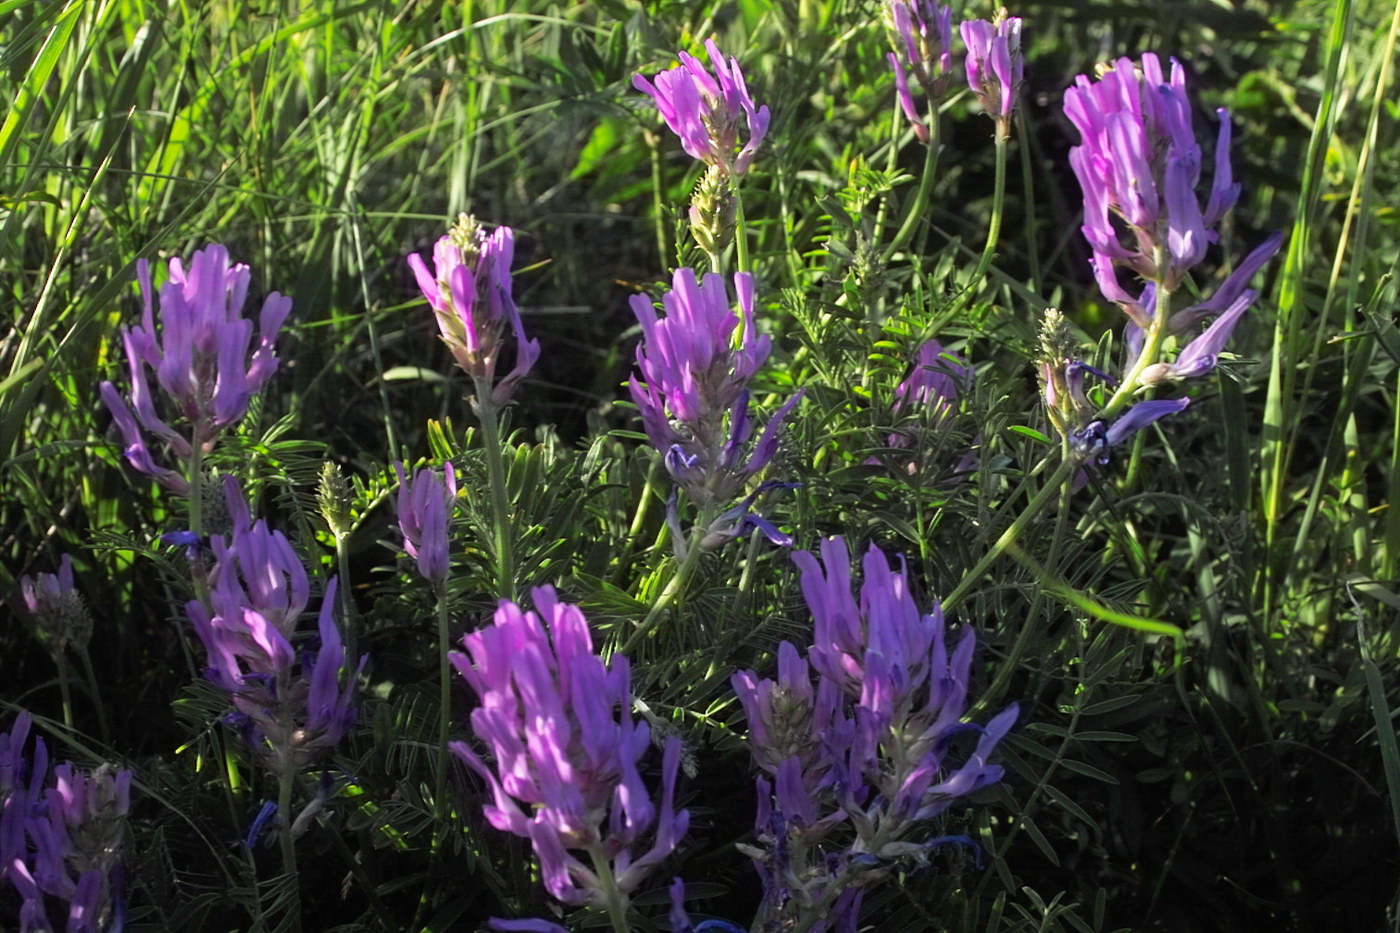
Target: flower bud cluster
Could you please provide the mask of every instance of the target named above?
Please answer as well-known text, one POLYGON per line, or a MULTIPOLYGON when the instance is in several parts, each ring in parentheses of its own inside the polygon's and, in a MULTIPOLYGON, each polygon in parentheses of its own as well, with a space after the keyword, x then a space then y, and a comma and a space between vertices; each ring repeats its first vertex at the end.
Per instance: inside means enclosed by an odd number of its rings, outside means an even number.
POLYGON ((318 619, 319 650, 299 656, 292 643, 298 619, 309 602, 309 581, 301 563, 282 532, 269 530, 264 520, 251 522, 248 507, 232 477, 226 481, 226 493, 234 530, 229 538, 218 534, 210 539, 214 567, 209 576, 209 601, 192 600, 185 610, 207 652, 206 678, 229 696, 235 710, 228 719, 276 776, 302 771, 320 752, 337 744, 355 721, 353 674, 341 685, 347 658, 334 615, 337 579, 327 584, 318 619))
POLYGON ((131 771, 104 765, 91 772, 80 771, 68 762, 57 766, 49 779, 47 753, 42 739, 35 740, 32 758, 24 754, 33 717, 22 710, 9 733, 0 733, 0 881, 8 881, 20 895, 20 933, 53 933, 60 928, 72 933, 102 933, 121 929, 124 921, 120 856, 130 802, 131 771), (49 915, 50 905, 58 901, 67 905, 65 924, 54 924, 49 915))
POLYGON ((975 636, 969 628, 949 657, 941 612, 921 613, 914 604, 904 567, 895 570, 873 545, 863 560, 864 579, 858 596, 853 592, 848 547, 839 536, 822 542, 819 557, 807 552, 795 553, 803 593, 814 619, 814 640, 804 660, 789 642, 779 647, 779 680, 761 680, 751 671, 740 671, 731 680, 749 722, 749 745, 762 775, 758 780, 757 845, 744 848, 758 862, 765 886, 764 929, 811 923, 803 929, 855 928, 863 888, 887 876, 902 860, 923 860, 930 848, 962 837, 930 837, 924 825, 959 799, 1001 778, 1002 768, 989 763, 990 754, 1018 717, 1014 702, 984 728, 965 722, 975 636), (953 736, 966 731, 981 733, 973 751, 960 757, 952 748, 953 736))
POLYGON ((1002 12, 991 22, 984 20, 968 20, 960 23, 960 33, 967 50, 965 68, 968 85, 986 113, 996 121, 998 136, 1008 135, 1017 94, 1023 82, 1024 60, 1021 50, 1021 18, 1007 16, 1002 12))
POLYGON ((189 481, 176 470, 158 465, 151 452, 150 437, 163 442, 171 453, 182 460, 190 457, 196 445, 204 454, 213 449, 220 432, 244 417, 250 402, 279 366, 272 347, 291 308, 291 299, 274 292, 266 297, 258 318, 256 349, 248 356, 253 339, 253 322, 241 316, 252 276, 247 265, 230 263, 227 248, 214 243, 195 253, 187 270, 178 257, 169 261, 169 277, 160 289, 160 329, 156 326, 152 280, 148 262, 139 260, 136 267, 144 304, 141 325, 121 328, 132 384, 125 399, 111 382, 102 382, 99 392, 124 437, 126 457, 133 467, 182 495, 189 491, 189 481), (177 415, 188 425, 188 434, 174 428, 159 416, 146 370, 149 366, 177 415))
POLYGON ((441 337, 459 366, 480 385, 490 390, 490 404, 504 405, 541 355, 538 340, 526 340, 518 308, 513 297, 512 266, 514 251, 514 230, 501 225, 488 235, 475 218, 463 213, 453 228, 434 245, 432 271, 417 253, 407 259, 420 289, 435 314, 441 337), (515 338, 515 364, 511 372, 492 387, 500 353, 505 344, 507 325, 515 338))
POLYGON ((80 652, 85 651, 92 635, 93 623, 87 606, 74 583, 71 555, 64 554, 57 574, 40 573, 36 577, 22 576, 19 582, 22 599, 48 649, 57 658, 70 648, 80 652))
POLYGON ((484 806, 485 818, 496 828, 531 840, 547 891, 565 904, 608 908, 610 892, 625 900, 675 848, 688 827, 689 811, 674 809, 674 792, 681 756, 681 740, 672 735, 664 747, 660 806, 654 804, 641 779, 637 765, 651 743, 647 723, 633 721, 628 659, 615 653, 607 664, 594 651, 587 621, 578 606, 560 602, 551 586, 533 589, 534 612, 502 600, 491 625, 465 636, 466 654, 453 652, 450 659, 481 701, 471 715, 472 730, 494 757, 493 769, 465 742, 452 742, 452 750, 488 784, 493 802, 484 806), (639 855, 634 851, 649 838, 650 842, 639 855))

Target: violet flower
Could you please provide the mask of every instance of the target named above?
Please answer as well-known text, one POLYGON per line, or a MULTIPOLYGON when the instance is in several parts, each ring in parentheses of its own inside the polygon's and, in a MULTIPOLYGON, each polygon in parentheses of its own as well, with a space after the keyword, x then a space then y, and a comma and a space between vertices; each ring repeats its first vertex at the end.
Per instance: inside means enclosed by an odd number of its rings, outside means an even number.
POLYGON ((941 815, 954 801, 1000 779, 1003 770, 988 759, 1019 715, 1014 702, 983 728, 965 722, 975 635, 969 628, 949 657, 940 610, 922 613, 913 602, 905 566, 895 569, 873 545, 863 560, 863 580, 858 596, 852 589, 849 553, 841 537, 822 542, 819 558, 805 551, 795 554, 804 597, 813 614, 814 637, 805 662, 790 643, 779 647, 779 681, 760 680, 750 671, 740 671, 731 680, 749 721, 749 740, 756 764, 769 776, 758 779, 758 845, 742 847, 758 863, 765 887, 762 922, 776 925, 811 923, 810 930, 855 929, 863 890, 906 860, 922 861, 933 846, 967 840, 953 835, 927 839, 919 824, 941 815), (952 736, 970 730, 981 734, 974 749, 963 757, 952 754, 952 736), (818 679, 811 685, 808 664, 818 679))
POLYGON ((921 142, 930 143, 930 129, 914 100, 909 78, 923 90, 925 98, 931 105, 941 96, 946 77, 952 71, 952 12, 950 7, 928 0, 889 0, 887 7, 895 51, 886 55, 895 76, 897 95, 901 108, 921 142))
POLYGON ((450 462, 444 462, 442 475, 429 468, 419 469, 410 481, 406 476, 402 463, 394 464, 399 481, 397 504, 399 525, 404 538, 403 549, 416 560, 420 574, 436 587, 446 580, 450 567, 449 531, 457 490, 454 470, 450 462))
POLYGON ((121 431, 126 445, 125 456, 133 467, 180 494, 189 492, 188 480, 177 471, 159 465, 152 454, 151 440, 162 442, 176 458, 188 459, 197 445, 204 454, 212 450, 221 431, 242 419, 251 400, 278 368, 272 347, 291 308, 291 300, 273 291, 266 297, 258 318, 256 347, 248 358, 253 339, 253 322, 242 315, 251 275, 247 265, 231 264, 225 246, 212 244, 194 254, 187 271, 178 257, 169 261, 169 278, 160 288, 160 328, 158 333, 153 309, 154 291, 148 263, 143 258, 135 265, 144 303, 141 325, 121 328, 132 384, 125 400, 111 381, 100 384, 101 396, 121 431), (178 417, 188 425, 188 432, 177 430, 159 416, 145 369, 150 367, 178 417))
POLYGON ((120 856, 130 802, 131 771, 103 766, 91 772, 78 771, 70 762, 58 766, 48 782, 47 759, 42 739, 36 739, 32 765, 25 760, 24 749, 32 722, 30 715, 22 711, 9 734, 0 734, 0 879, 8 879, 20 895, 20 933, 52 933, 60 927, 72 933, 103 933, 120 929, 124 921, 120 856), (58 926, 50 920, 49 907, 61 903, 66 905, 66 922, 58 926))
POLYGON ((36 577, 22 576, 19 581, 22 600, 37 626, 43 640, 56 657, 62 655, 70 646, 81 653, 85 651, 91 637, 93 625, 88 609, 74 583, 71 555, 63 554, 57 574, 40 573, 36 577))
MULTIPOLYGON (((607 908, 611 899, 604 878, 610 878, 622 903, 675 848, 688 827, 688 811, 675 811, 674 796, 682 744, 676 736, 668 738, 663 755, 661 801, 655 806, 641 779, 637 764, 651 743, 646 723, 633 721, 628 658, 614 653, 608 665, 594 652, 587 621, 579 607, 559 601, 551 586, 533 589, 534 612, 507 601, 500 602, 492 624, 465 637, 466 654, 452 652, 451 660, 479 698, 480 706, 471 713, 472 730, 494 757, 493 769, 467 743, 453 742, 451 748, 489 787, 493 803, 484 805, 484 817, 496 828, 531 840, 547 892, 565 904, 607 908)), ((511 929, 546 929, 516 925, 511 929)))
POLYGON ((352 703, 355 687, 355 672, 341 686, 341 673, 348 660, 334 616, 336 577, 327 584, 318 618, 319 650, 300 658, 292 643, 298 619, 309 601, 309 583, 304 569, 281 531, 271 531, 262 520, 252 523, 237 485, 230 477, 226 486, 234 526, 231 538, 215 535, 210 540, 213 558, 208 606, 196 599, 187 603, 186 612, 207 652, 206 678, 229 695, 235 711, 229 719, 273 773, 280 776, 303 770, 324 750, 336 745, 356 720, 352 703))
POLYGON ((704 44, 715 74, 710 73, 698 59, 684 52, 679 52, 680 65, 658 74, 654 83, 639 73, 633 77, 633 86, 652 97, 663 119, 680 140, 687 154, 731 176, 742 176, 747 172, 769 126, 770 116, 767 106, 755 106, 736 58, 726 60, 712 39, 704 44), (739 149, 741 123, 746 126, 747 138, 739 149))
POLYGON ((967 50, 965 66, 968 85, 986 113, 996 121, 1000 136, 1008 133, 1017 93, 1023 81, 1024 61, 1021 49, 1021 18, 998 16, 995 22, 968 20, 960 23, 960 33, 967 50))
POLYGON ((772 416, 747 458, 744 454, 751 432, 748 384, 770 354, 771 338, 758 333, 754 324, 754 289, 752 276, 744 272, 734 276, 740 314, 734 314, 722 277, 708 273, 698 284, 693 270, 685 266, 674 273, 672 290, 663 296, 664 317, 659 316, 647 296, 634 296, 630 301, 644 334, 636 355, 642 379, 633 376, 628 384, 649 438, 663 456, 667 470, 689 498, 703 508, 732 501, 751 478, 761 471, 777 452, 782 422, 801 398, 800 390, 772 416), (737 347, 733 337, 737 328, 740 332, 737 347))
MULTIPOLYGON (((1132 322, 1144 331, 1153 331, 1155 312, 1118 282, 1118 267, 1126 267, 1157 288, 1173 293, 1191 268, 1203 259, 1207 246, 1218 238, 1212 229, 1237 200, 1241 186, 1234 182, 1229 159, 1231 126, 1228 112, 1221 107, 1213 179, 1204 210, 1195 191, 1200 181, 1202 157, 1191 126, 1191 107, 1185 91, 1185 71, 1174 59, 1166 76, 1156 55, 1145 52, 1139 65, 1124 57, 1107 67, 1096 82, 1081 74, 1065 96, 1065 112, 1081 134, 1081 143, 1071 149, 1070 161, 1084 194, 1084 234, 1093 249, 1092 268, 1105 298, 1121 306, 1132 322)), ((1187 310, 1190 317, 1160 323, 1178 334, 1203 314, 1222 312, 1234 304, 1248 277, 1233 281, 1228 295, 1187 310)), ((1243 264, 1252 274, 1277 250, 1280 239, 1271 238, 1243 264)))
POLYGON ((449 232, 434 244, 432 271, 416 252, 407 258, 419 287, 434 312, 443 342, 447 345, 459 367, 474 379, 480 392, 488 392, 491 405, 504 405, 541 355, 538 340, 527 340, 513 293, 511 270, 514 248, 514 234, 510 227, 499 226, 489 236, 475 218, 463 213, 449 232), (492 387, 500 352, 506 341, 505 330, 508 325, 515 339, 515 364, 511 372, 492 387))

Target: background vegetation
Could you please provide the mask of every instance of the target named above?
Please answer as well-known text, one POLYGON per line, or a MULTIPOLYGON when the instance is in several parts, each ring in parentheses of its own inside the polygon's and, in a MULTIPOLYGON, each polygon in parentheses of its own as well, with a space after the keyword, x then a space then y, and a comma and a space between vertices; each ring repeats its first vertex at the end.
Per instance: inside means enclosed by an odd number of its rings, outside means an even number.
MULTIPOLYGON (((1290 238, 1232 346, 1238 357, 1193 392, 1194 403, 1022 537, 1025 563, 1004 557, 953 614, 980 631, 979 715, 1019 698, 1023 724, 1001 750, 1009 778, 947 820, 982 843, 984 863, 945 853, 867 902, 866 921, 878 930, 1372 930, 1396 924, 1400 774, 1392 710, 1400 706, 1400 517, 1387 507, 1400 492, 1400 336, 1392 323, 1397 255, 1396 6, 1375 2, 1023 3, 1027 72, 998 257, 988 283, 969 281, 992 211, 992 127, 964 91, 946 103, 947 144, 912 250, 873 262, 914 196, 923 156, 896 112, 880 3, 854 1, 289 3, 0 0, 0 280, 7 325, 0 346, 0 594, 71 552, 95 620, 96 696, 78 687, 73 728, 63 726, 55 664, 19 616, 0 628, 0 708, 35 710, 62 758, 129 762, 139 785, 129 844, 130 930, 255 930, 290 922, 272 850, 244 859, 240 842, 265 793, 251 768, 221 754, 220 698, 202 685, 182 610, 189 573, 158 537, 184 520, 152 482, 128 469, 95 388, 125 368, 116 328, 138 315, 133 262, 182 255, 215 240, 294 301, 279 374, 213 467, 243 474, 322 579, 335 573, 336 546, 315 508, 316 475, 327 458, 353 477, 360 497, 346 550, 361 649, 371 656, 358 731, 335 759, 344 788, 302 845, 302 900, 311 929, 471 930, 488 915, 546 916, 525 849, 481 822, 475 781, 457 776, 452 857, 430 861, 437 704, 432 596, 397 557, 388 462, 452 455, 470 491, 483 481, 464 378, 454 370, 405 265, 461 210, 517 230, 516 297, 544 355, 511 410, 518 581, 554 584, 585 607, 602 640, 625 636, 670 575, 662 478, 622 392, 637 334, 625 298, 702 259, 680 226, 697 170, 630 82, 714 35, 775 121, 743 192, 765 328, 776 342, 763 391, 808 390, 772 476, 804 485, 769 499, 768 513, 807 547, 833 532, 904 553, 927 602, 954 589, 1037 488, 1036 466, 1049 455, 1033 367, 1043 309, 1059 306, 1106 359, 1120 322, 1092 285, 1066 153, 1076 136, 1060 112, 1062 89, 1101 60, 1153 49, 1185 63, 1201 129, 1223 105, 1235 116, 1234 172, 1245 188, 1211 264, 1283 227, 1290 238), (864 462, 896 426, 889 404, 916 346, 934 333, 978 370, 956 419, 921 444, 917 474, 864 462), (1112 613, 1178 625, 1180 641, 1114 623, 1112 613), (976 437, 978 472, 962 485, 941 482, 976 437)), ((681 871, 716 914, 742 921, 759 895, 751 865, 733 847, 751 828, 752 788, 728 671, 768 668, 780 638, 802 639, 808 620, 785 552, 740 542, 707 557, 676 613, 636 657, 636 693, 693 754, 687 801, 695 815, 681 871)), ((455 627, 475 628, 493 606, 489 515, 468 491, 450 596, 455 627)))

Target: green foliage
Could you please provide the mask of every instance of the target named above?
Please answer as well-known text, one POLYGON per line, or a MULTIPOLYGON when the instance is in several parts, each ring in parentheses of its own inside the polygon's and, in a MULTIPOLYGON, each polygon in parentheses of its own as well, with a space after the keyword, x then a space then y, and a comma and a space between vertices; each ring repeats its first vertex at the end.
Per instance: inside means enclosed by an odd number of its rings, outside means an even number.
MULTIPOLYGON (((807 390, 768 476, 800 486, 766 494, 760 510, 807 549, 830 533, 904 554, 923 603, 958 592, 952 618, 979 631, 976 720, 1018 698, 1023 722, 999 753, 1009 776, 929 832, 973 836, 984 860, 941 853, 866 899, 865 924, 879 930, 1031 931, 1376 929, 1400 916, 1395 880, 1400 854, 1400 513, 1400 340, 1392 320, 1400 231, 1395 49, 1400 10, 1371 0, 1155 4, 1026 2, 1027 108, 1012 138, 1000 240, 986 277, 973 276, 995 208, 992 126, 962 92, 945 101, 949 145, 933 170, 896 111, 878 3, 858 0, 407 4, 0 0, 0 290, 0 592, 71 553, 96 622, 91 683, 74 675, 72 724, 59 713, 69 682, 25 624, 0 627, 0 729, 19 705, 39 713, 60 757, 128 762, 138 774, 128 859, 130 930, 473 930, 489 916, 551 917, 528 847, 484 823, 481 784, 450 758, 445 799, 434 799, 440 710, 435 596, 400 555, 391 463, 452 458, 461 482, 447 601, 453 643, 490 617, 502 577, 488 465, 466 378, 452 367, 405 266, 460 210, 517 229, 516 297, 544 355, 508 411, 503 443, 515 586, 551 584, 586 610, 598 641, 611 651, 634 636, 682 565, 665 520, 670 483, 625 397, 637 332, 625 298, 658 290, 673 263, 708 264, 686 235, 685 205, 699 174, 629 81, 716 36, 775 120, 741 195, 762 328, 776 348, 752 395, 762 421, 799 387, 807 390), (126 465, 96 386, 127 377, 118 326, 137 320, 134 261, 184 255, 215 240, 255 270, 255 294, 279 289, 295 301, 278 376, 206 466, 238 477, 306 562, 316 594, 338 573, 365 671, 357 729, 326 766, 334 793, 298 838, 299 876, 282 875, 275 844, 242 845, 254 813, 277 792, 223 724, 223 697, 199 677, 202 655, 181 608, 196 592, 185 553, 158 540, 184 523, 184 507, 126 465), (1191 409, 1152 428, 1079 492, 1050 482, 1061 454, 1034 381, 1038 331, 1047 305, 1065 312, 1087 357, 1111 368, 1122 331, 1089 276, 1059 93, 1097 58, 1149 49, 1177 56, 1190 69, 1199 130, 1225 105, 1236 117, 1235 174, 1245 188, 1206 267, 1228 262, 1280 226, 1289 240, 1219 372, 1193 387, 1191 409), (977 371, 949 417, 891 407, 917 347, 934 335, 977 371), (316 489, 327 459, 349 478, 351 529, 338 538, 320 515, 316 489), (1049 504, 1003 552, 997 540, 1042 492, 1049 504)), ((752 832, 752 784, 731 671, 772 669, 778 642, 810 643, 810 621, 787 553, 750 533, 696 559, 683 591, 631 653, 639 716, 686 741, 691 836, 655 882, 684 873, 697 907, 743 923, 760 897, 751 865, 733 846, 752 832)), ((664 892, 638 895, 636 929, 664 929, 664 892)), ((467 739, 468 691, 455 690, 451 737, 467 739)), ((316 798, 318 773, 296 785, 297 811, 316 798)), ((0 927, 11 922, 12 895, 0 889, 0 927)), ((1226 266, 1189 286, 1207 293, 1226 266)))

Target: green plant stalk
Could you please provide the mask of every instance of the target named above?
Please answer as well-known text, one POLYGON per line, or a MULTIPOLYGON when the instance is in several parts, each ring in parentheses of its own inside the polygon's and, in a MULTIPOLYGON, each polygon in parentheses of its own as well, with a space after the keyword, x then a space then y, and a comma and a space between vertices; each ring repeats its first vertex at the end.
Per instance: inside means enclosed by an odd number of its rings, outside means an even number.
POLYGON ((445 583, 434 583, 436 601, 439 650, 438 666, 439 672, 439 703, 437 756, 434 772, 434 792, 433 805, 439 826, 444 823, 447 815, 444 804, 447 768, 447 746, 450 723, 451 689, 449 652, 450 622, 446 587, 445 583))
POLYGON ((202 521, 203 471, 202 463, 203 459, 202 442, 198 428, 196 427, 191 444, 191 452, 188 463, 189 479, 189 531, 201 537, 203 533, 202 521))
POLYGON ((1009 141, 1009 130, 1002 121, 998 121, 994 144, 995 158, 995 173, 993 207, 986 241, 977 266, 970 283, 969 293, 979 285, 991 266, 999 241, 1005 204, 1006 181, 1009 141))
POLYGON ((344 635, 347 663, 353 663, 357 656, 357 638, 359 622, 349 590, 351 580, 347 550, 345 546, 346 536, 338 534, 334 536, 342 615, 344 622, 344 635))
POLYGON ((882 263, 888 265, 895 255, 912 237, 927 209, 933 188, 940 148, 937 118, 929 120, 930 130, 930 140, 926 147, 926 156, 917 191, 910 203, 903 221, 895 236, 882 254, 882 263))
MULTIPOLYGON (((735 227, 734 234, 736 271, 746 273, 752 270, 748 246, 746 216, 742 194, 736 184, 734 188, 735 212, 735 227)), ((722 275, 722 269, 716 265, 714 271, 722 275)))
POLYGON ((689 537, 686 554, 672 577, 659 595, 641 624, 636 628, 619 649, 623 653, 627 653, 653 630, 669 607, 684 590, 700 561, 703 540, 714 517, 712 507, 701 508, 689 537))
POLYGON ((298 873, 294 839, 291 830, 293 821, 291 815, 292 796, 295 776, 290 767, 284 765, 279 776, 279 795, 278 804, 283 826, 280 836, 281 851, 284 873, 293 879, 291 886, 292 898, 290 909, 293 921, 292 930, 301 931, 301 911, 300 878, 298 873))
POLYGON ((104 706, 101 699, 96 675, 87 646, 82 646, 79 653, 93 706, 98 720, 100 734, 104 744, 110 747, 111 743, 109 726, 104 706))
POLYGON ((73 717, 70 680, 70 673, 67 660, 61 653, 55 653, 54 657, 58 671, 58 677, 60 689, 63 720, 65 727, 71 731, 74 727, 74 721, 73 717))
POLYGON ((500 435, 500 409, 491 400, 492 385, 478 377, 475 381, 476 395, 473 406, 479 418, 488 473, 489 491, 495 535, 496 560, 498 573, 498 597, 514 601, 515 597, 513 543, 503 446, 500 435))
POLYGON ((629 933, 626 918, 626 898, 619 889, 609 861, 600 844, 595 842, 588 847, 595 873, 603 892, 611 925, 614 933, 629 933))
POLYGON ((664 220, 664 189, 658 135, 648 130, 642 135, 649 151, 651 182, 653 205, 653 222, 658 252, 658 261, 663 268, 667 267, 670 261, 669 250, 664 220))

